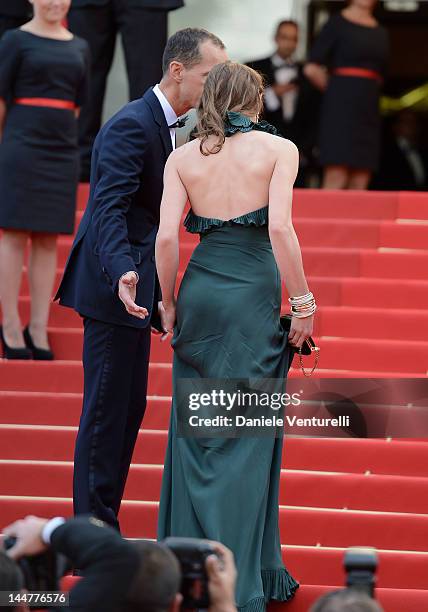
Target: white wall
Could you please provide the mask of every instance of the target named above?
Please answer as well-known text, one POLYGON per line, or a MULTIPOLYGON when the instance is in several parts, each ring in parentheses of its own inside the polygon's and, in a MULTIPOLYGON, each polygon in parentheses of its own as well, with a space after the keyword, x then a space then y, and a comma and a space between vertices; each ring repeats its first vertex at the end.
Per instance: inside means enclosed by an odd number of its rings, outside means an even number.
POLYGON ((254 59, 270 53, 272 49, 272 37, 275 26, 279 20, 291 17, 293 12, 293 0, 186 0, 186 5, 183 9, 170 13, 170 33, 184 27, 203 27, 213 32, 221 38, 227 47, 230 58, 239 61, 254 59))
MULTIPOLYGON (((223 40, 228 50, 229 56, 232 60, 242 61, 259 58, 272 52, 273 48, 273 35, 277 22, 285 18, 294 18, 302 24, 300 54, 303 55, 303 48, 305 37, 304 25, 305 21, 304 17, 308 0, 186 0, 186 6, 169 14, 169 30, 170 34, 183 27, 203 27, 213 32, 223 40)), ((109 78, 104 117, 108 118, 119 108, 127 102, 127 84, 122 51, 118 40, 113 68, 109 78)))

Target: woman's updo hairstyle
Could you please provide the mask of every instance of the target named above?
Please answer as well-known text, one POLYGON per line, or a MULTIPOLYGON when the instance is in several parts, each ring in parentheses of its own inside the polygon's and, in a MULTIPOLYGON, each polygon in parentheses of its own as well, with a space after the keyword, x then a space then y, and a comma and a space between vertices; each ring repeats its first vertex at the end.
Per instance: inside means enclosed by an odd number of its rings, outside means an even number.
POLYGON ((258 72, 247 66, 239 63, 229 61, 217 65, 211 70, 206 80, 197 113, 198 117, 196 132, 195 136, 200 139, 200 150, 203 155, 215 154, 221 150, 225 140, 224 125, 228 111, 240 112, 256 116, 262 111, 263 105, 262 101, 264 86, 262 77, 258 72), (211 135, 217 136, 217 140, 209 150, 204 145, 211 135))

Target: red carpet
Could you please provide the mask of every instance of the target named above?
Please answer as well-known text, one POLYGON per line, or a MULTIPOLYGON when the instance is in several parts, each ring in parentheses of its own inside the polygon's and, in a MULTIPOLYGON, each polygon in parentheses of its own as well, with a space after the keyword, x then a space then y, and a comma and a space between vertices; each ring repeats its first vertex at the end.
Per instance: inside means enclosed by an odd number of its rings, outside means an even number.
MULTIPOLYGON (((321 347, 319 377, 390 377, 427 376, 428 364, 428 195, 403 193, 322 192, 309 190, 296 192, 293 213, 309 284, 319 303, 314 336, 321 347)), ((302 585, 293 601, 285 606, 272 605, 270 610, 302 612, 322 593, 343 585, 342 557, 346 546, 367 545, 379 548, 378 597, 387 612, 420 612, 428 608, 428 441, 288 438, 285 443, 280 488, 280 524, 285 562, 302 585)), ((70 515, 73 447, 79 420, 83 377, 80 360, 82 344, 81 322, 75 313, 53 305, 50 322, 50 338, 59 361, 51 363, 0 362, 0 527, 24 514, 70 515)), ((149 404, 135 452, 121 515, 126 536, 154 538, 171 394, 171 348, 153 338, 149 404)), ((182 232, 181 274, 198 239, 182 232)), ((61 273, 72 241, 68 236, 59 239, 58 277, 61 273)), ((25 276, 19 305, 25 324, 29 317, 28 283, 25 276)), ((84 185, 80 190, 78 218, 81 217, 88 190, 84 185)), ((291 377, 302 376, 297 368, 293 368, 291 377)))

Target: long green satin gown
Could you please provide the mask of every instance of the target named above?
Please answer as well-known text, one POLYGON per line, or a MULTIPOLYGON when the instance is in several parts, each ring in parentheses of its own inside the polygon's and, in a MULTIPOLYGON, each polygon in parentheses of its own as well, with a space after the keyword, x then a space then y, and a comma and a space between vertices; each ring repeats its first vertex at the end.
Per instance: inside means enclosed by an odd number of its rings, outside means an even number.
MULTIPOLYGON (((173 398, 159 509, 158 540, 171 536, 206 538, 222 542, 233 551, 238 572, 236 602, 240 612, 264 612, 269 600, 287 601, 299 586, 282 563, 279 528, 279 490, 283 437, 205 438, 177 437, 176 407, 174 399, 180 378, 256 378, 285 379, 293 357, 286 336, 280 325, 281 281, 268 235, 268 206, 228 221, 197 216, 191 210, 184 221, 187 231, 200 234, 200 242, 193 253, 182 281, 177 300, 177 320, 172 341, 174 351, 173 370, 173 398)), ((226 124, 226 135, 257 129, 272 132, 274 128, 263 122, 254 125, 246 116, 229 112, 226 124)))

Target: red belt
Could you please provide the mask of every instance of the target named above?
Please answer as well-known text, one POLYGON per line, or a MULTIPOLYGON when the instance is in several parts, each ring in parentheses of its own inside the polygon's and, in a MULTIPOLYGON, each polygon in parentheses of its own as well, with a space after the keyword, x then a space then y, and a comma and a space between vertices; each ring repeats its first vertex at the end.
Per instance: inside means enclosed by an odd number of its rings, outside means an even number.
POLYGON ((58 99, 44 98, 18 98, 14 100, 15 104, 46 107, 64 109, 71 110, 75 110, 77 107, 75 103, 71 101, 58 99))
POLYGON ((377 72, 373 70, 363 68, 355 67, 339 67, 332 71, 334 75, 345 76, 358 77, 372 79, 382 81, 381 75, 377 72))

